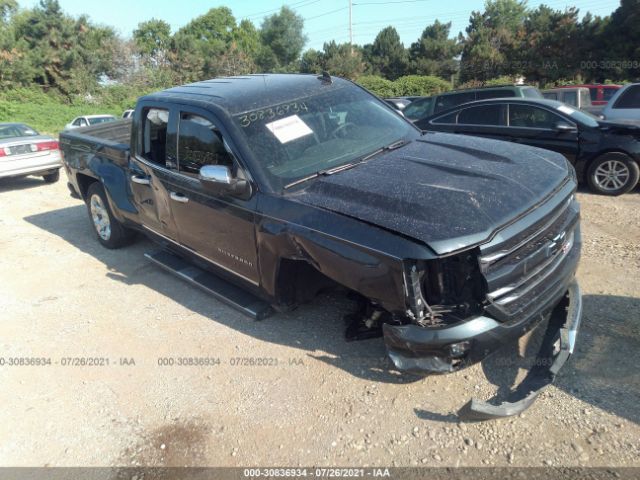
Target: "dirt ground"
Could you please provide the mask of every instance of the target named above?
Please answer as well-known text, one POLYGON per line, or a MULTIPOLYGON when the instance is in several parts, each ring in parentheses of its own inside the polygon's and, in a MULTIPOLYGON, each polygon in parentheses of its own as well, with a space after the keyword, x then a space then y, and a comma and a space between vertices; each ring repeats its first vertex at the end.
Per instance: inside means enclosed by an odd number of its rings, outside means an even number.
POLYGON ((472 396, 487 398, 512 384, 517 369, 505 365, 512 357, 512 346, 478 366, 450 375, 419 379, 397 375, 388 369, 382 339, 345 343, 343 317, 354 306, 339 294, 324 295, 295 311, 255 322, 148 263, 142 255, 155 247, 146 239, 119 251, 105 250, 94 238, 83 203, 69 197, 64 180, 50 186, 35 178, 0 181, 0 363, 0 455, 0 466, 207 466, 373 466, 547 466, 640 466, 640 192, 613 199, 580 192, 583 216, 583 257, 578 275, 584 295, 584 315, 577 351, 558 378, 526 414, 497 422, 459 424, 454 413, 472 396), (158 364, 181 358, 208 358, 209 366, 163 366, 158 364), (51 365, 8 366, 9 359, 22 357, 50 359, 51 365), (95 357, 102 365, 76 366, 74 358, 95 357))

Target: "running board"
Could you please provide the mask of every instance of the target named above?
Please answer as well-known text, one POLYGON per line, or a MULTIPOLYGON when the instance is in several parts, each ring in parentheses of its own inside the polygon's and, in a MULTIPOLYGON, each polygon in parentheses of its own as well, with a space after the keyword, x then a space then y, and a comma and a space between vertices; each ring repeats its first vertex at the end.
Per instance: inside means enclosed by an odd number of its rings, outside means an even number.
POLYGON ((261 320, 271 315, 274 311, 269 304, 256 296, 222 279, 214 274, 197 267, 180 257, 164 250, 151 253, 145 253, 144 256, 156 265, 186 281, 204 290, 218 300, 236 309, 255 320, 261 320))

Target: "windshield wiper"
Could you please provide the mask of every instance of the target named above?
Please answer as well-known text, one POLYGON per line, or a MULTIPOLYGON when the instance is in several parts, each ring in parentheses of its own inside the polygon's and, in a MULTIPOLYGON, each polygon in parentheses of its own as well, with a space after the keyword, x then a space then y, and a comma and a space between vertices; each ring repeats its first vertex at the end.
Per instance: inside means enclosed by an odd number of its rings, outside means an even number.
POLYGON ((322 176, 326 176, 350 169, 365 162, 371 158, 383 152, 394 150, 411 142, 408 140, 401 139, 390 144, 379 148, 356 161, 345 164, 329 169, 320 170, 314 173, 290 183, 284 186, 284 190, 315 178, 322 176))

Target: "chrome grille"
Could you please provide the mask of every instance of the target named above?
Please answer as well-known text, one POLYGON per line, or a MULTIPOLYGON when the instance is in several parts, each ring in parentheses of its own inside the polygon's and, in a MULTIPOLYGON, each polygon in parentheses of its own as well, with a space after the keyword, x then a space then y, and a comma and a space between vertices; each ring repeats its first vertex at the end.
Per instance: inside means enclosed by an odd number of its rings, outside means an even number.
POLYGON ((522 314, 542 301, 554 285, 564 282, 567 276, 573 276, 579 255, 580 246, 579 221, 579 209, 571 194, 569 199, 564 199, 557 207, 526 230, 527 237, 521 232, 501 242, 492 242, 488 248, 481 250, 480 267, 487 283, 488 312, 501 321, 509 321, 522 314))

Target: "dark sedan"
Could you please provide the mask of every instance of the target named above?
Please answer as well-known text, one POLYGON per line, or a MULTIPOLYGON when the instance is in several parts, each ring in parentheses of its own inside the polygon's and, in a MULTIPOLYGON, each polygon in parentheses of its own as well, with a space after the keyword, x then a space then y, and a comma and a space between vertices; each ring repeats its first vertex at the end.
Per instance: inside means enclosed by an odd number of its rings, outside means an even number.
POLYGON ((551 150, 561 153, 574 165, 579 179, 588 183, 592 190, 605 195, 619 195, 630 191, 637 185, 640 174, 640 126, 601 121, 591 115, 575 109, 563 103, 551 100, 504 98, 478 101, 461 105, 415 122, 422 130, 456 133, 503 140, 551 150))

